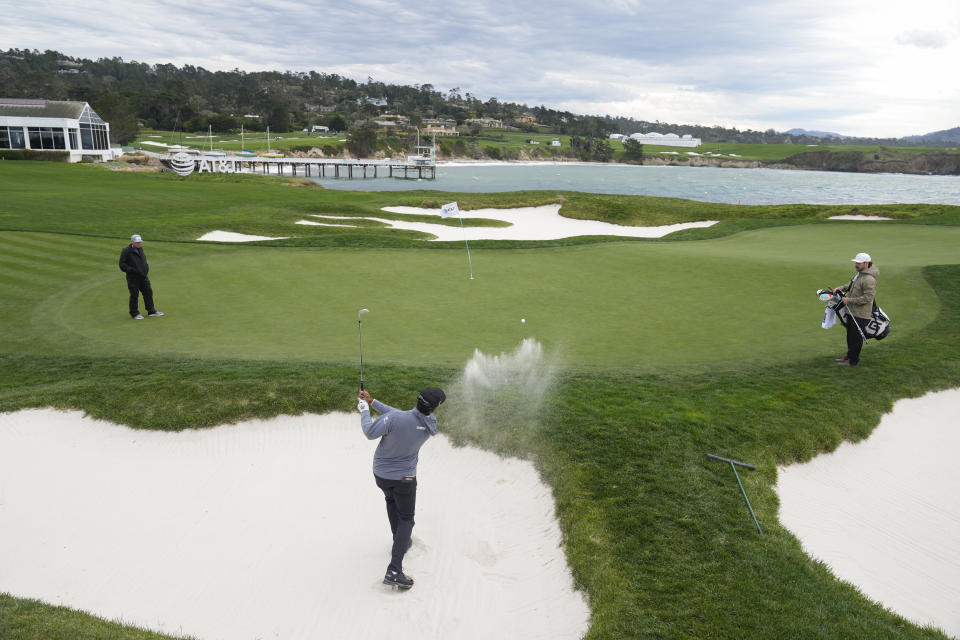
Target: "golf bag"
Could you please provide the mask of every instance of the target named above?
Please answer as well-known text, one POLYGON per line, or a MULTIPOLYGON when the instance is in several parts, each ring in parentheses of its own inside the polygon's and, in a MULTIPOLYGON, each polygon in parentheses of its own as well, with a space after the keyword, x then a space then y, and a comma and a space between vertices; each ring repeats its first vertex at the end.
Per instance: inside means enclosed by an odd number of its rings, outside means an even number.
MULTIPOLYGON (((877 304, 874 299, 871 316, 867 323, 862 329, 863 338, 881 340, 889 335, 891 322, 889 317, 877 304)), ((821 289, 817 291, 819 298, 826 302, 827 309, 832 309, 841 323, 845 328, 852 319, 850 312, 842 301, 842 294, 833 294, 831 289, 821 289)))

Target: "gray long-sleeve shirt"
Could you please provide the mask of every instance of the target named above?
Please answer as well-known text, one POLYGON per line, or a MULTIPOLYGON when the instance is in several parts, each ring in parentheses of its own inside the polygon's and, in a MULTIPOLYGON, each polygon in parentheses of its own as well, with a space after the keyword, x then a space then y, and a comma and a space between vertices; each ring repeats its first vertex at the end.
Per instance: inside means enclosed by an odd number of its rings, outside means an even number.
POLYGON ((371 407, 381 415, 374 421, 369 410, 361 412, 361 427, 367 438, 371 440, 381 438, 374 456, 373 465, 374 474, 382 478, 396 480, 416 476, 419 450, 428 439, 437 433, 437 423, 435 415, 425 415, 415 408, 407 411, 398 410, 377 400, 373 400, 371 407))

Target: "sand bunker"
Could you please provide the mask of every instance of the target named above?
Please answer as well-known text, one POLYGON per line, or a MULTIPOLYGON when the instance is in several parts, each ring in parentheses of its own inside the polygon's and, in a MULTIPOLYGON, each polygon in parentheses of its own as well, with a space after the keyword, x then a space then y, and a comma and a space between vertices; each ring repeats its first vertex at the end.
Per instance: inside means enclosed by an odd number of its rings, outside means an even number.
POLYGON ((826 563, 839 578, 855 584, 865 595, 918 624, 938 626, 953 637, 960 638, 960 500, 955 496, 960 483, 960 466, 956 462, 956 452, 960 450, 960 419, 956 410, 960 402, 960 389, 898 401, 867 440, 857 444, 843 443, 836 450, 805 463, 779 468, 777 488, 780 499, 780 521, 799 538, 806 553, 826 563))
POLYGON ((430 440, 421 453, 415 541, 403 568, 417 580, 411 592, 392 592, 380 582, 389 558, 390 542, 382 495, 372 482, 371 461, 375 443, 363 438, 357 414, 304 415, 180 433, 140 431, 82 417, 76 412, 29 410, 0 416, 0 591, 79 609, 167 633, 193 635, 204 640, 274 638, 580 638, 588 629, 589 611, 582 595, 573 589, 554 515, 553 496, 530 464, 470 448, 454 449, 443 436, 430 440))
POLYGON ((273 240, 286 239, 289 237, 270 237, 255 235, 244 234, 233 232, 216 230, 207 233, 197 239, 201 241, 226 242, 248 242, 268 240, 273 240))
MULTIPOLYGON (((544 205, 546 206, 506 209, 480 209, 460 212, 463 219, 480 218, 500 220, 510 223, 510 227, 465 227, 419 222, 374 218, 367 218, 385 223, 394 228, 419 231, 434 235, 436 241, 464 241, 464 234, 468 240, 551 240, 578 236, 601 235, 629 237, 657 238, 683 229, 709 227, 718 221, 706 221, 651 227, 640 227, 619 225, 598 221, 567 218, 559 215, 560 205, 544 205)), ((440 210, 398 206, 383 209, 393 213, 440 216, 440 210)), ((342 217, 313 215, 316 219, 333 218, 338 220, 339 224, 316 222, 311 223, 321 225, 342 226, 342 217)), ((301 221, 297 224, 311 224, 310 221, 301 221)))
MULTIPOLYGON (((391 228, 417 231, 433 235, 432 241, 492 240, 546 240, 593 235, 652 238, 658 238, 683 229, 710 227, 718 221, 704 221, 652 227, 642 227, 618 225, 599 221, 570 219, 559 215, 560 205, 546 205, 539 207, 504 209, 483 209, 461 212, 463 219, 478 218, 495 219, 510 223, 508 227, 462 227, 425 222, 419 222, 373 217, 359 217, 354 219, 378 221, 391 228)), ((198 240, 225 242, 246 242, 262 240, 286 239, 235 233, 223 231, 213 231, 201 236, 198 240)), ((356 227, 340 216, 330 216, 314 214, 311 220, 297 220, 295 224, 313 226, 340 227, 356 227)), ((440 210, 397 206, 383 209, 393 213, 440 216, 440 210)))
POLYGON ((831 216, 826 219, 831 220, 844 220, 867 221, 894 220, 892 218, 888 217, 865 215, 856 215, 846 214, 844 215, 831 216))

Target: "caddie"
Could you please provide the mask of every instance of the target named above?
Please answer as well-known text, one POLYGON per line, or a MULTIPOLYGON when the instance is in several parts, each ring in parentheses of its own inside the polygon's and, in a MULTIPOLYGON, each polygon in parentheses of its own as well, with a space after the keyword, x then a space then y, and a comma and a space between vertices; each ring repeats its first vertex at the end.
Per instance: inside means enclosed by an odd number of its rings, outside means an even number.
POLYGON ((863 330, 871 318, 877 287, 878 268, 873 264, 870 254, 860 252, 852 260, 855 264, 856 272, 848 284, 833 289, 833 293, 843 293, 842 301, 847 309, 850 320, 846 324, 847 353, 845 357, 836 359, 837 364, 843 366, 857 366, 860 361, 860 355, 864 341, 863 330))

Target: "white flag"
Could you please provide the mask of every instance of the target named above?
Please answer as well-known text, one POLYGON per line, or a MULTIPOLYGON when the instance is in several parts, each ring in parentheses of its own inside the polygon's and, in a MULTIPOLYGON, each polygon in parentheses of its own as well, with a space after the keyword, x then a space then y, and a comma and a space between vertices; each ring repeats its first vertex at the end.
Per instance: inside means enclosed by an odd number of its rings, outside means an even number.
POLYGON ((441 209, 443 218, 454 216, 459 216, 459 210, 457 202, 451 202, 453 203, 444 204, 441 209))

